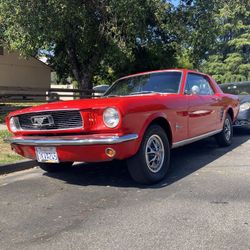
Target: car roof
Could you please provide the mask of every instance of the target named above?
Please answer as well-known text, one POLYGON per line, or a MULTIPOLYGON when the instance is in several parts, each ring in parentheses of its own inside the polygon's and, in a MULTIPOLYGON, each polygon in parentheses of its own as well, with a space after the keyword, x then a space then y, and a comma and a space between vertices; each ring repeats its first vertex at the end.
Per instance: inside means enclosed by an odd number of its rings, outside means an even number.
POLYGON ((202 73, 197 70, 184 69, 180 68, 170 68, 172 69, 167 69, 157 70, 149 71, 133 74, 126 76, 122 77, 119 79, 118 80, 124 79, 137 76, 149 74, 160 73, 168 72, 172 72, 176 71, 177 72, 181 72, 194 73, 202 75, 207 75, 203 73, 202 73))

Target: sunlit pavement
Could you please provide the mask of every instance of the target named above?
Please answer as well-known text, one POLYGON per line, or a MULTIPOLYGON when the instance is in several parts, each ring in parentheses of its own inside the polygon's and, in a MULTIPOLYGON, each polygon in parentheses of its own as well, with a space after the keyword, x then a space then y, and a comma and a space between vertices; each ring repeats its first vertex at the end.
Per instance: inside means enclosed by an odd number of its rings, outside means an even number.
POLYGON ((0 177, 0 249, 7 249, 136 249, 250 249, 250 130, 237 131, 232 147, 226 148, 218 148, 214 140, 210 139, 177 149, 172 152, 172 166, 168 177, 159 184, 149 187, 138 186, 131 180, 124 164, 117 162, 110 164, 104 164, 78 165, 68 172, 53 174, 48 174, 37 168, 0 177))

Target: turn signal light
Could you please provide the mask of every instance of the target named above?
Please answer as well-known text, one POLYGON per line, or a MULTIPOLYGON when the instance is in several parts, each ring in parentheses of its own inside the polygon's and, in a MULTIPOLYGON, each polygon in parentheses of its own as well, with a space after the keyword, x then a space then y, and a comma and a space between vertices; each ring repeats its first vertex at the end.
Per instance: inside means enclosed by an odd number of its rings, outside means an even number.
POLYGON ((114 149, 110 148, 106 148, 105 152, 107 156, 111 158, 115 156, 116 152, 114 149))

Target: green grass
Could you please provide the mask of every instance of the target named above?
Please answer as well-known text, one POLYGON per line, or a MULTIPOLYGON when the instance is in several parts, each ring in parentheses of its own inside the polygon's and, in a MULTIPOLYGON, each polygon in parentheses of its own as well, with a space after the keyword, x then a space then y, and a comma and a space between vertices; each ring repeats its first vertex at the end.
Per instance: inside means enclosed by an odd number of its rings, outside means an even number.
MULTIPOLYGON (((9 137, 12 135, 6 130, 0 130, 0 164, 4 164, 17 162, 18 161, 24 159, 24 158, 20 156, 11 150, 11 147, 9 143, 5 142, 4 143, 4 139, 9 137)), ((42 104, 43 103, 34 103, 30 102, 32 103, 0 103, 0 124, 5 124, 5 119, 8 114, 13 111, 25 108, 42 104)))
POLYGON ((30 102, 32 103, 8 103, 0 104, 0 124, 4 124, 5 123, 5 119, 8 114, 13 111, 29 107, 34 106, 36 106, 44 103, 34 103, 30 102))
POLYGON ((2 140, 11 136, 12 134, 7 130, 0 130, 0 139, 2 139, 2 140))
POLYGON ((5 139, 11 136, 11 132, 10 134, 7 130, 0 130, 0 164, 4 164, 17 162, 18 161, 24 159, 24 158, 18 155, 12 151, 9 143, 5 142, 4 143, 4 138, 5 139))
POLYGON ((0 124, 3 123, 1 124, 5 123, 5 119, 7 115, 7 112, 3 113, 0 113, 0 124))

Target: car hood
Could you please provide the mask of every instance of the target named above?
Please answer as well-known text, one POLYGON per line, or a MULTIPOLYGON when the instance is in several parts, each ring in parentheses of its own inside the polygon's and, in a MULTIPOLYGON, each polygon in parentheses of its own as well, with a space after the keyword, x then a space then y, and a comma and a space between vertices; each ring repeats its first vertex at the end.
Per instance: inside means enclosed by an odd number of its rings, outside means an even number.
POLYGON ((90 99, 81 99, 69 101, 63 101, 50 103, 36 106, 12 112, 9 115, 9 117, 18 115, 26 113, 29 113, 45 111, 68 110, 75 110, 98 109, 103 109, 107 107, 117 107, 121 109, 126 106, 130 103, 138 102, 142 103, 150 99, 155 99, 155 96, 159 96, 161 94, 156 93, 152 93, 152 94, 132 96, 107 97, 103 97, 90 99))
POLYGON ((56 102, 35 106, 12 112, 11 116, 27 113, 43 111, 60 110, 67 110, 71 109, 78 110, 89 109, 96 108, 100 108, 114 105, 115 104, 120 103, 122 98, 96 98, 94 99, 83 99, 68 101, 64 101, 56 102))
POLYGON ((247 103, 245 102, 250 102, 250 95, 238 95, 240 102, 240 104, 247 103))

